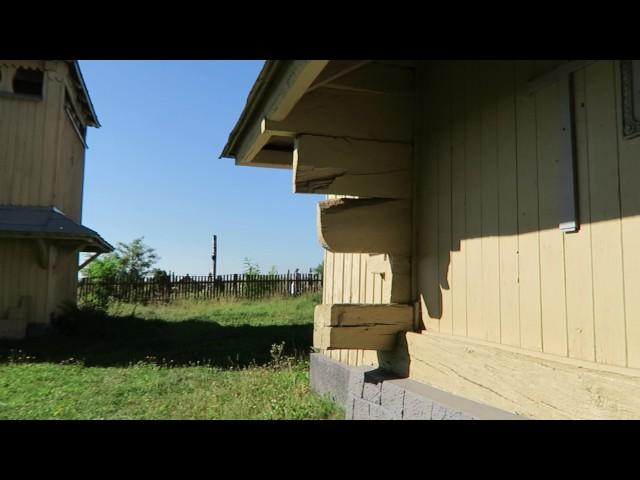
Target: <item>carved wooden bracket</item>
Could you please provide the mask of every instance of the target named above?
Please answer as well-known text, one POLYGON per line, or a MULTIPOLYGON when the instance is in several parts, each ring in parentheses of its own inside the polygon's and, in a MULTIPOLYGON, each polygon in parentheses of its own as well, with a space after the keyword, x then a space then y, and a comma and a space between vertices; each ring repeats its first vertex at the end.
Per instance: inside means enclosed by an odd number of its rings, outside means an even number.
POLYGON ((319 202, 318 209, 317 229, 318 237, 323 247, 332 252, 347 253, 386 253, 392 255, 409 256, 411 244, 411 205, 410 200, 366 199, 341 198, 319 202))

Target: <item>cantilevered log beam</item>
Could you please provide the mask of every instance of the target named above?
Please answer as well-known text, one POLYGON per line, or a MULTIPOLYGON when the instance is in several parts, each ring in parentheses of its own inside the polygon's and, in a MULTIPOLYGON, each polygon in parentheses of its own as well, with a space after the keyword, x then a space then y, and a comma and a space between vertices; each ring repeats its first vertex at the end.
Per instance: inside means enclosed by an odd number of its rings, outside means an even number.
POLYGON ((413 324, 413 308, 408 305, 353 305, 349 304, 329 305, 325 304, 316 306, 314 318, 314 347, 324 349, 355 349, 378 350, 390 350, 394 348, 396 340, 396 335, 400 332, 411 331, 413 324))
POLYGON ((320 304, 315 307, 314 318, 314 323, 320 326, 333 327, 349 327, 366 326, 371 327, 383 325, 390 325, 397 326, 402 331, 411 330, 413 323, 413 309, 412 305, 398 304, 375 305, 361 304, 320 304))
POLYGON ((367 327, 369 326, 359 327, 340 328, 332 327, 314 327, 313 339, 314 347, 325 350, 340 349, 356 349, 386 351, 394 349, 398 332, 397 327, 385 325, 387 326, 367 327))
POLYGON ((339 137, 348 137, 356 139, 408 143, 412 143, 412 105, 410 97, 401 97, 323 88, 319 88, 304 95, 284 120, 279 121, 267 116, 262 125, 262 132, 281 136, 296 136, 306 134, 339 137))
POLYGON ((287 169, 292 169, 293 155, 291 151, 264 148, 256 155, 250 165, 258 167, 276 168, 287 169))
POLYGON ((411 205, 409 200, 365 199, 342 198, 322 201, 318 205, 317 232, 322 246, 331 252, 348 253, 386 253, 391 255, 410 256, 411 232, 410 223, 411 205))
POLYGON ((295 141, 293 156, 293 192, 298 193, 316 193, 385 198, 411 198, 411 160, 412 148, 409 144, 309 135, 300 135, 295 141))
POLYGON ((329 62, 325 60, 310 60, 308 61, 281 61, 267 62, 268 72, 263 72, 267 78, 257 82, 248 99, 247 104, 240 119, 231 134, 228 142, 223 151, 222 156, 233 156, 238 164, 250 163, 260 150, 267 144, 268 138, 261 131, 261 119, 268 118, 276 121, 285 119, 290 111, 329 62))

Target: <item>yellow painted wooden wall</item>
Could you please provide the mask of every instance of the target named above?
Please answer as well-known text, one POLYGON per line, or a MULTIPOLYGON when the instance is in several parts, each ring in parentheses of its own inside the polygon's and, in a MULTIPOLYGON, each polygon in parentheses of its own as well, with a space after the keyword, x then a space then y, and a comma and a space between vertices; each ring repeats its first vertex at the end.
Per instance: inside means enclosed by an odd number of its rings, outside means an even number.
MULTIPOLYGON (((327 304, 354 303, 360 303, 375 304, 388 303, 385 299, 385 281, 380 274, 371 273, 367 271, 367 265, 370 255, 358 253, 335 253, 324 250, 324 266, 323 303, 327 304)), ((341 361, 353 366, 378 364, 377 352, 364 350, 329 350, 324 353, 336 360, 341 361)))
POLYGON ((67 87, 67 66, 60 63, 58 71, 45 71, 43 99, 35 100, 7 95, 0 96, 0 204, 55 206, 76 221, 81 221, 82 190, 84 173, 84 147, 64 110, 65 86, 72 97, 72 88, 67 87))
MULTIPOLYGON (((335 253, 324 249, 323 299, 324 304, 375 304, 388 303, 390 294, 388 280, 378 273, 371 272, 368 265, 371 255, 363 253, 335 253)), ((364 365, 378 365, 377 351, 339 349, 341 350, 327 350, 325 354, 336 360, 355 366, 364 365)), ((327 199, 343 197, 336 195, 327 195, 327 199)))
POLYGON ((419 66, 420 120, 418 140, 415 146, 418 172, 417 279, 426 331, 487 341, 530 351, 621 367, 640 368, 640 138, 622 139, 619 62, 598 61, 574 73, 577 180, 580 232, 567 234, 559 231, 559 135, 558 92, 554 83, 530 96, 526 88, 527 79, 550 70, 557 62, 535 61, 447 62, 419 66))
MULTIPOLYGON (((44 75, 43 98, 39 100, 16 97, 6 94, 0 95, 0 205, 54 206, 76 221, 81 222, 85 148, 64 109, 65 87, 71 100, 75 102, 75 90, 69 85, 68 66, 62 62, 50 66, 44 75)), ((2 240, 0 246, 0 321, 6 320, 9 310, 17 307, 22 296, 32 297, 28 322, 48 322, 50 313, 56 311, 63 301, 75 301, 78 258, 77 253, 56 248, 56 268, 49 271, 38 266, 36 253, 31 242, 2 240)), ((7 72, 22 65, 30 67, 45 68, 45 63, 41 61, 16 62, 12 61, 0 61, 0 67, 7 81, 7 72)))

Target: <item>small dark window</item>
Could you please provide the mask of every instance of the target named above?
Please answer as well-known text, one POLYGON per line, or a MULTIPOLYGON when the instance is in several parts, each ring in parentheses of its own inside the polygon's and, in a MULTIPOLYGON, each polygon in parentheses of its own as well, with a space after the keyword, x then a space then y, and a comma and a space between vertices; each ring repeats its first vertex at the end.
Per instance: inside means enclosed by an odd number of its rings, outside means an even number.
POLYGON ((43 72, 38 70, 31 70, 23 68, 18 68, 13 79, 13 92, 17 94, 42 97, 43 81, 43 72))

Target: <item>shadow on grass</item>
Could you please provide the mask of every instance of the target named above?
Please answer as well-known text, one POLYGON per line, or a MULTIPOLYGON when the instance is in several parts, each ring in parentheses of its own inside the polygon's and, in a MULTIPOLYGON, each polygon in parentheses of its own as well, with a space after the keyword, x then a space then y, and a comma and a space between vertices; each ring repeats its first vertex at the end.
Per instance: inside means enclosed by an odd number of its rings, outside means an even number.
POLYGON ((284 354, 307 358, 312 344, 313 325, 253 326, 249 325, 223 326, 215 322, 198 320, 168 321, 155 319, 147 320, 136 317, 113 317, 103 313, 80 311, 66 315, 53 334, 19 340, 0 340, 0 363, 7 363, 13 352, 20 351, 20 356, 29 356, 31 362, 52 362, 57 363, 73 359, 81 361, 88 367, 119 367, 155 358, 157 363, 184 366, 200 363, 222 368, 247 366, 253 363, 264 364, 271 360, 271 346, 285 342, 284 354))

